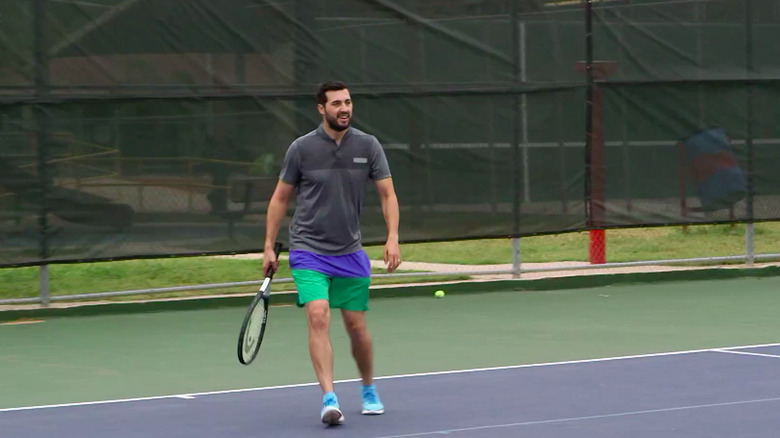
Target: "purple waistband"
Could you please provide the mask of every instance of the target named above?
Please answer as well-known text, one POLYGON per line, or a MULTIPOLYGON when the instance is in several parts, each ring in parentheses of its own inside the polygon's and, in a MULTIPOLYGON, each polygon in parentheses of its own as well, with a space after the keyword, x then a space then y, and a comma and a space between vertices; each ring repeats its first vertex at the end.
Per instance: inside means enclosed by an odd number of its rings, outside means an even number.
POLYGON ((332 277, 370 277, 370 262, 368 257, 363 250, 344 255, 334 256, 322 255, 303 250, 291 250, 289 253, 289 263, 291 269, 306 269, 316 271, 332 277))

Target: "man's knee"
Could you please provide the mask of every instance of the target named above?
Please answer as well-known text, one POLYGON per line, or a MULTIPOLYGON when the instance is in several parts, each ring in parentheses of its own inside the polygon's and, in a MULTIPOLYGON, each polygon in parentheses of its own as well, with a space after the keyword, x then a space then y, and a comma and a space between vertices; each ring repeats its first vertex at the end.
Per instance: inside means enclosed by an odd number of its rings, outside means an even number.
POLYGON ((328 330, 330 315, 329 306, 327 300, 317 300, 306 303, 306 312, 308 325, 310 329, 315 331, 328 330))
POLYGON ((367 335, 368 332, 364 316, 364 312, 358 312, 344 311, 344 322, 345 328, 350 335, 355 336, 363 335, 367 335))

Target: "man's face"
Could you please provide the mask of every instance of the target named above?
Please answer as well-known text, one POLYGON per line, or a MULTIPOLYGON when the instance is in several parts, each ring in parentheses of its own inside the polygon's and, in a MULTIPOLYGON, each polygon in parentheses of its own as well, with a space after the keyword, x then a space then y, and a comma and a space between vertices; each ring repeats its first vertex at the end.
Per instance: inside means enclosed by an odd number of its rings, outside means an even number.
POLYGON ((343 131, 349 127, 352 114, 352 103, 349 91, 346 89, 331 91, 326 92, 327 102, 323 105, 318 105, 318 110, 331 129, 338 131, 343 131))

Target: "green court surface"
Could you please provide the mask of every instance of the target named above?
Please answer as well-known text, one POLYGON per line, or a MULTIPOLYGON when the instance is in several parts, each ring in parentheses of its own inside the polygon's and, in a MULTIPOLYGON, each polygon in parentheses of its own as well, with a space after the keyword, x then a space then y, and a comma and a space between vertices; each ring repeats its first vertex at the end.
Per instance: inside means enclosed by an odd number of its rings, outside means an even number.
MULTIPOLYGON (((780 277, 768 276, 710 280, 619 283, 599 287, 519 291, 509 282, 480 285, 485 292, 453 293, 442 299, 433 298, 434 285, 424 296, 373 299, 368 323, 375 341, 376 375, 389 375, 585 359, 707 348, 780 342, 780 277)), ((44 322, 0 325, 0 408, 141 397, 313 382, 314 378, 308 356, 303 311, 292 306, 272 307, 265 342, 257 360, 249 366, 240 365, 236 358, 236 341, 245 307, 228 307, 77 316, 41 316, 44 322)), ((352 379, 357 374, 349 352, 348 341, 338 317, 331 326, 337 379, 352 379)))

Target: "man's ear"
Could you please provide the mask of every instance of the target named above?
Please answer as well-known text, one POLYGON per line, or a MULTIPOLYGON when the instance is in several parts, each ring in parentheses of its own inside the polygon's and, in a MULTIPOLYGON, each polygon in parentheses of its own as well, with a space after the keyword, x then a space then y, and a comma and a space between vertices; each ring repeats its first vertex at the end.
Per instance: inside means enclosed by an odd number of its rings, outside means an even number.
POLYGON ((323 105, 321 104, 317 104, 317 109, 320 114, 323 115, 325 114, 325 109, 323 105))

